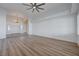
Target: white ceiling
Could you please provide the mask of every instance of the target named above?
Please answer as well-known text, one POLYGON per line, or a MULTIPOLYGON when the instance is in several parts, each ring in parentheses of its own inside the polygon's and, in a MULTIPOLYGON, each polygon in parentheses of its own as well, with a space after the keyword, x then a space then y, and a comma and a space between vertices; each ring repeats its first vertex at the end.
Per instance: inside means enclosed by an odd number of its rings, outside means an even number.
POLYGON ((46 10, 40 10, 39 14, 38 12, 33 12, 32 14, 32 10, 25 10, 29 7, 28 6, 26 7, 24 6, 20 3, 0 3, 0 8, 4 8, 7 12, 8 14, 13 15, 26 16, 34 20, 35 18, 35 20, 41 18, 46 17, 50 15, 58 13, 63 11, 68 10, 71 8, 72 4, 70 3, 47 3, 44 5, 40 7, 42 7, 46 10))

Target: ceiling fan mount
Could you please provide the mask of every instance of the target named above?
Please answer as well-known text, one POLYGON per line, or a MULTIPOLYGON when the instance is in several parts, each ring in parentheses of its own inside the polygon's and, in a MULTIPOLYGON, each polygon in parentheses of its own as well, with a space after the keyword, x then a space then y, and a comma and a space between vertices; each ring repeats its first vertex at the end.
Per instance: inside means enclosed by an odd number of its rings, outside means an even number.
POLYGON ((33 13, 36 9, 37 12, 41 12, 38 10, 44 10, 44 8, 39 7, 45 5, 45 3, 39 3, 41 4, 37 3, 31 3, 29 4, 23 3, 24 6, 28 6, 29 8, 27 10, 33 9, 32 10, 33 13))

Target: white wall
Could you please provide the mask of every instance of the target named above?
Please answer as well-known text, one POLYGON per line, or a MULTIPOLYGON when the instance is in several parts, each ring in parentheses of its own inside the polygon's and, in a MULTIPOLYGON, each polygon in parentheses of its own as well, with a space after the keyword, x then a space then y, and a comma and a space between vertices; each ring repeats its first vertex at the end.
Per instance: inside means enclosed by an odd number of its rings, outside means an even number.
POLYGON ((47 17, 42 19, 38 19, 41 21, 33 22, 32 26, 33 30, 32 33, 33 31, 33 35, 37 35, 44 36, 52 38, 57 38, 63 40, 72 42, 76 42, 78 40, 74 39, 77 38, 75 36, 76 32, 75 25, 76 27, 75 20, 75 15, 64 15, 55 17, 51 16, 53 17, 48 17, 47 19, 47 17))
POLYGON ((23 21, 24 19, 20 17, 18 17, 19 21, 19 23, 16 23, 16 21, 17 17, 15 16, 7 15, 7 29, 6 27, 7 34, 20 33, 28 32, 27 31, 27 23, 24 23, 23 21))
POLYGON ((30 34, 31 36, 32 32, 32 23, 30 18, 28 21, 28 34, 30 34))
POLYGON ((0 39, 5 38, 6 38, 6 11, 5 10, 0 8, 0 39))
POLYGON ((79 47, 79 5, 78 3, 78 7, 77 18, 77 41, 79 47))
POLYGON ((77 20, 77 27, 78 25, 77 30, 78 30, 77 34, 79 35, 79 15, 78 13, 77 20))
POLYGON ((79 46, 79 14, 78 12, 77 19, 77 42, 79 46))

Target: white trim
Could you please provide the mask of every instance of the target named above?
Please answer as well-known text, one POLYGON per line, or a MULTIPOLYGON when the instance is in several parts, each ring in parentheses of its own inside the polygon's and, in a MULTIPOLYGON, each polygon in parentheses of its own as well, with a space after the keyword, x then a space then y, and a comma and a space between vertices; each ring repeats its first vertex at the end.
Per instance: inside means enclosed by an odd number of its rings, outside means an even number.
MULTIPOLYGON (((70 42, 77 43, 77 42, 70 40, 68 40, 72 38, 65 38, 61 36, 55 36, 45 35, 35 34, 31 34, 34 35, 44 37, 45 37, 53 39, 53 38, 59 40, 70 42)), ((72 34, 71 33, 71 35, 72 35, 72 34)))

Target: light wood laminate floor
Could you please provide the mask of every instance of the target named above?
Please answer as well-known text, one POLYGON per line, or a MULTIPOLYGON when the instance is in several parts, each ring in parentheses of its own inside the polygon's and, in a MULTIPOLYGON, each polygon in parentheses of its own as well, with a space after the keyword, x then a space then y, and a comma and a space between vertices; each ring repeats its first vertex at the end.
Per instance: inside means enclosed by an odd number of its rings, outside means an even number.
POLYGON ((38 36, 30 35, 25 35, 23 36, 13 37, 5 39, 0 40, 0 55, 3 56, 78 56, 79 54, 79 49, 75 43, 67 42, 55 39, 47 38, 38 36))

